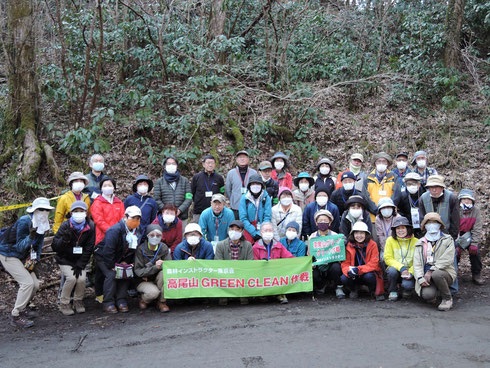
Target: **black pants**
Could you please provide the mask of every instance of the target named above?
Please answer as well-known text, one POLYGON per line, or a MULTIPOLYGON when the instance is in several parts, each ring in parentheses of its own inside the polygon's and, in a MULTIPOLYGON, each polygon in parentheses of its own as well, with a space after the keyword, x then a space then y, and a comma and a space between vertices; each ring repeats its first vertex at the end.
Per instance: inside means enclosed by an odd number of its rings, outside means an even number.
POLYGON ((235 217, 235 220, 239 220, 240 219, 239 216, 239 210, 232 209, 233 212, 235 217))
MULTIPOLYGON (((471 267, 471 271, 473 275, 477 275, 481 273, 482 268, 482 264, 481 260, 480 251, 477 251, 479 252, 475 255, 473 255, 469 254, 469 256, 471 267)), ((457 260, 459 264, 460 259, 459 256, 457 260)), ((463 252, 464 250, 460 251, 463 252)))
POLYGON ((103 292, 104 296, 103 305, 127 304, 127 299, 126 301, 128 286, 129 288, 130 279, 115 279, 115 271, 107 267, 103 261, 96 259, 98 268, 104 277, 103 288, 103 292))
POLYGON ((332 280, 336 286, 341 285, 340 277, 342 274, 341 266, 339 262, 330 263, 327 272, 321 271, 317 266, 313 270, 313 278, 314 290, 319 290, 323 288, 326 284, 328 280, 332 280))

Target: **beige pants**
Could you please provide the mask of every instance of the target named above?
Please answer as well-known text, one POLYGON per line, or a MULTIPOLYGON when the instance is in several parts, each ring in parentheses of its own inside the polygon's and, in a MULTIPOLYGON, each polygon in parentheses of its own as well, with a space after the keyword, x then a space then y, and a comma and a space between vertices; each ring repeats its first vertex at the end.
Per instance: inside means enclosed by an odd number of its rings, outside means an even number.
POLYGON ((70 304, 70 296, 74 288, 74 301, 82 301, 84 296, 86 283, 86 270, 82 270, 82 272, 78 279, 74 276, 71 266, 65 265, 59 265, 60 269, 65 278, 65 281, 62 288, 60 300, 61 304, 70 304))
POLYGON ((141 298, 146 304, 150 303, 158 298, 160 302, 166 302, 163 293, 163 273, 161 270, 157 275, 157 276, 154 282, 148 281, 144 281, 140 283, 137 287, 137 291, 141 293, 141 298))
POLYGON ((450 287, 454 281, 448 272, 444 270, 436 270, 432 272, 430 286, 422 287, 420 295, 424 300, 431 300, 437 297, 438 291, 443 300, 448 300, 452 299, 450 291, 450 287))
POLYGON ((0 261, 5 269, 14 279, 19 285, 19 289, 17 295, 16 302, 11 314, 16 317, 24 310, 39 288, 39 282, 35 274, 26 270, 23 263, 17 257, 6 257, 0 254, 0 261))
POLYGON ((197 223, 198 225, 199 221, 201 214, 193 214, 192 223, 197 223))

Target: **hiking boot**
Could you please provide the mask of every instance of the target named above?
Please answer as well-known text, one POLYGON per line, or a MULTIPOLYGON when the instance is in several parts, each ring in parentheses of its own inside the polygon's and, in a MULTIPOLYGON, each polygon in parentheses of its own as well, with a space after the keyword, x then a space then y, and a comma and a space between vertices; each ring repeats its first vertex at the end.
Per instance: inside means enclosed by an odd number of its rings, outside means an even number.
POLYGON ((376 301, 383 301, 385 300, 385 296, 382 294, 378 295, 376 295, 375 298, 376 301))
POLYGON ((144 310, 147 309, 148 305, 148 304, 141 299, 139 301, 139 306, 140 310, 144 310))
POLYGON ((336 289, 336 298, 339 299, 345 299, 345 294, 343 290, 343 286, 339 285, 338 285, 336 289))
POLYGON ((157 309, 162 313, 165 313, 169 312, 170 309, 169 308, 165 302, 157 302, 156 307, 157 305, 157 309))
POLYGON ((118 311, 122 313, 127 313, 129 312, 129 308, 127 304, 125 303, 120 303, 117 307, 118 311))
POLYGON ((484 281, 481 276, 481 274, 473 274, 472 276, 472 280, 474 284, 479 285, 479 286, 484 285, 484 281))
POLYGON ((24 309, 21 313, 22 314, 29 319, 37 318, 39 315, 39 313, 37 311, 33 310, 28 307, 29 308, 24 309))
POLYGON ((388 296, 389 301, 397 301, 398 299, 398 293, 394 291, 389 293, 389 298, 388 296))
POLYGON ((63 315, 68 316, 75 314, 75 313, 72 308, 70 304, 60 304, 59 307, 59 309, 63 315))
POLYGON ((74 300, 73 305, 75 310, 77 314, 85 313, 85 311, 86 311, 84 306, 83 301, 79 300, 75 301, 74 300))
POLYGON ((443 300, 442 301, 439 305, 438 308, 438 310, 443 311, 447 311, 451 309, 453 304, 453 302, 452 297, 451 299, 443 300))
POLYGON ((34 324, 35 323, 31 320, 26 318, 25 316, 20 315, 18 316, 11 316, 11 325, 15 327, 25 328, 32 327, 34 324))
POLYGON ((104 311, 111 314, 117 314, 118 312, 117 307, 116 309, 115 305, 111 304, 112 305, 104 305, 103 308, 104 311))
POLYGON ((350 299, 356 299, 360 296, 359 295, 357 290, 352 290, 354 291, 350 291, 349 296, 350 299))
POLYGON ((277 296, 278 301, 282 304, 288 304, 288 300, 286 296, 284 295, 281 295, 277 296))
POLYGON ((229 305, 228 304, 228 299, 226 298, 220 298, 218 302, 218 305, 223 306, 229 305))
POLYGON ((240 304, 243 305, 248 305, 249 303, 249 299, 244 297, 241 297, 240 300, 240 304))

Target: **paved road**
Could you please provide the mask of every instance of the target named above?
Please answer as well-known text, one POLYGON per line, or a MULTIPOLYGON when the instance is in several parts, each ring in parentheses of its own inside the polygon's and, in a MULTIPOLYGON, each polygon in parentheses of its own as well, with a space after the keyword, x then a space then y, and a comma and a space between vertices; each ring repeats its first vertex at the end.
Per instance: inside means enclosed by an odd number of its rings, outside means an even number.
POLYGON ((86 314, 68 318, 52 312, 40 319, 36 327, 25 331, 18 331, 6 326, 7 318, 2 316, 0 334, 0 367, 199 367, 465 367, 490 367, 490 307, 489 303, 490 285, 479 289, 463 279, 462 286, 466 290, 451 312, 441 312, 416 300, 395 302, 377 302, 368 298, 338 301, 331 296, 325 296, 314 303, 306 296, 293 296, 285 307, 274 302, 252 304, 248 306, 232 305, 222 307, 212 304, 175 305, 170 314, 162 315, 152 309, 141 312, 134 308, 128 315, 106 316, 92 306, 86 314), (77 352, 72 351, 84 335, 87 335, 77 352))

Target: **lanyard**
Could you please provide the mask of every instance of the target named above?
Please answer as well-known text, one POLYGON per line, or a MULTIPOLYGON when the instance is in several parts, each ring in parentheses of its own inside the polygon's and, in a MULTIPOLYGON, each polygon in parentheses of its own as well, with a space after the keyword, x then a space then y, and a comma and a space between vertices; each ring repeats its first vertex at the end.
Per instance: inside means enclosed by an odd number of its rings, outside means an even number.
POLYGON ((411 240, 410 238, 409 242, 406 253, 407 254, 403 255, 403 250, 401 245, 398 239, 397 240, 398 244, 400 248, 400 251, 402 259, 402 263, 406 266, 408 266, 408 262, 406 262, 406 258, 408 255, 410 251, 411 240))
MULTIPOLYGON (((218 233, 219 226, 224 222, 222 221, 218 221, 219 217, 215 217, 216 235, 215 233, 216 236, 218 233)), ((221 220, 225 217, 223 216, 221 220)))
POLYGON ((268 254, 267 259, 269 260, 270 258, 272 246, 272 240, 271 242, 268 247, 267 245, 266 248, 268 254))
POLYGON ((160 243, 153 257, 153 259, 151 259, 145 254, 144 249, 143 247, 143 251, 142 253, 145 258, 146 258, 153 264, 158 255, 160 249, 162 244, 160 243))
POLYGON ((413 201, 410 194, 408 196, 411 208, 416 208, 417 206, 418 200, 419 202, 420 197, 418 197, 416 201, 413 201))
POLYGON ((359 253, 356 249, 356 260, 358 264, 358 266, 365 264, 365 259, 362 253, 362 249, 363 248, 359 247, 359 253), (363 262, 363 264, 360 263, 363 262), (359 257, 360 255, 360 259, 359 257))
POLYGON ((382 223, 384 231, 386 237, 388 237, 389 233, 390 228, 391 229, 394 219, 393 215, 391 221, 391 222, 389 226, 387 227, 385 227, 385 222, 383 219, 383 223, 382 223))
POLYGON ((242 186, 243 188, 246 187, 246 183, 248 180, 249 172, 250 172, 248 168, 247 169, 247 173, 245 177, 245 180, 242 179, 240 172, 238 168, 239 167, 236 167, 236 171, 242 183, 242 186))
MULTIPOLYGON (((210 186, 211 188, 211 190, 208 186, 208 181, 206 177, 204 179, 205 185, 208 192, 212 190, 213 185, 214 185, 215 174, 213 171, 213 174, 209 176, 212 177, 212 181, 210 186)), ((207 174, 204 175, 207 176, 207 174)), ((240 177, 241 179, 241 176, 240 177)))

